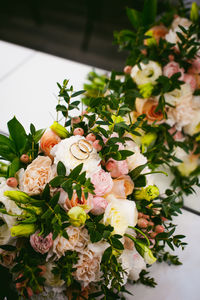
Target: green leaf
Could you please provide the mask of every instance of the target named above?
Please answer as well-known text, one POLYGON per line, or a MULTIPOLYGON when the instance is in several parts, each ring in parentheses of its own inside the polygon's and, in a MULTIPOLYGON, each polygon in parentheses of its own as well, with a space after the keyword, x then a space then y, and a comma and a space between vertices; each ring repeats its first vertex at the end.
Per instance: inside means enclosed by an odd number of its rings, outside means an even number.
POLYGON ((105 262, 106 263, 109 261, 112 255, 112 247, 110 247, 106 249, 103 254, 101 263, 105 262))
POLYGON ((16 173, 20 168, 20 159, 17 157, 16 157, 9 166, 8 169, 9 178, 10 177, 14 177, 16 173))
POLYGON ((121 250, 125 249, 124 248, 123 243, 122 245, 121 240, 120 242, 117 238, 111 237, 112 246, 116 249, 121 250))
POLYGON ((22 154, 23 150, 25 147, 27 140, 27 136, 24 128, 18 120, 17 120, 15 116, 14 118, 7 123, 7 124, 9 131, 11 137, 15 144, 16 150, 20 153, 18 154, 22 154))
POLYGON ((66 174, 66 168, 64 164, 60 161, 59 160, 57 167, 57 174, 61 176, 65 176, 66 174))
POLYGON ((15 251, 16 249, 16 247, 11 245, 1 245, 0 248, 6 251, 15 251))
POLYGON ((85 90, 82 90, 78 91, 72 94, 71 98, 75 97, 84 93, 85 93, 85 90))
POLYGON ((132 179, 133 181, 137 179, 140 175, 142 171, 143 171, 146 166, 147 168, 148 163, 145 164, 137 167, 129 173, 129 175, 132 179))
POLYGON ((33 136, 33 139, 36 144, 38 143, 44 133, 46 129, 39 129, 41 130, 37 130, 33 136))
POLYGON ((128 157, 134 154, 134 152, 133 151, 125 150, 120 150, 119 152, 121 156, 121 160, 124 160, 128 157))
POLYGON ((58 176, 56 177, 50 181, 50 185, 53 187, 59 187, 65 180, 65 176, 58 176))
POLYGON ((126 11, 127 15, 129 19, 129 20, 135 29, 137 29, 141 24, 141 13, 138 11, 134 9, 127 8, 126 11))
POLYGON ((157 0, 146 0, 144 3, 143 11, 142 13, 142 17, 143 25, 146 26, 146 25, 150 25, 155 22, 157 11, 157 0))
POLYGON ((70 178, 75 179, 77 178, 81 171, 83 167, 83 163, 80 164, 75 168, 72 170, 69 176, 70 178))
POLYGON ((44 200, 48 201, 50 200, 50 189, 49 184, 46 184, 46 185, 43 191, 42 195, 42 199, 46 199, 44 200))

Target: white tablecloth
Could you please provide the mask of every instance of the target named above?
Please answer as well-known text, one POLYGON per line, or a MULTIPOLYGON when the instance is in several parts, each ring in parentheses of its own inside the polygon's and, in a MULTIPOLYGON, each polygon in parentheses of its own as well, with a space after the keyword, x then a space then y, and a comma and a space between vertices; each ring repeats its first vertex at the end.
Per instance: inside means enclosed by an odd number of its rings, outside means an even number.
MULTIPOLYGON (((65 78, 70 80, 71 85, 77 90, 82 88, 88 73, 93 67, 49 55, 0 41, 0 102, 1 106, 0 111, 0 130, 8 131, 5 123, 15 115, 24 126, 28 132, 31 121, 35 125, 37 129, 48 127, 56 117, 55 108, 57 101, 56 96, 58 91, 56 82, 62 82, 65 78)), ((127 286, 134 296, 127 296, 128 300, 134 299, 149 300, 200 300, 200 295, 199 291, 200 273, 200 217, 184 210, 182 214, 175 219, 175 223, 179 225, 177 232, 186 235, 186 240, 189 244, 184 251, 178 250, 174 253, 179 255, 183 265, 178 267, 174 266, 170 267, 164 264, 154 264, 151 269, 151 276, 155 277, 158 284, 157 288, 149 288, 142 285, 127 286)), ((193 204, 198 205, 197 196, 193 195, 193 204)))

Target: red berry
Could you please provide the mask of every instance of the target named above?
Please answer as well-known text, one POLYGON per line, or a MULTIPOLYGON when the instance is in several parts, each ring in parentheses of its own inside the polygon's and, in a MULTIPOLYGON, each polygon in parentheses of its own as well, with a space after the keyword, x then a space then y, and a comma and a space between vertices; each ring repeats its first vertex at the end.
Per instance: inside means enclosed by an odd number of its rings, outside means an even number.
POLYGON ((149 215, 143 214, 143 218, 148 219, 150 218, 149 215))
POLYGON ((124 73, 127 74, 131 74, 132 66, 127 65, 127 66, 124 67, 124 73))
POLYGON ((142 218, 141 217, 138 221, 138 223, 137 223, 140 228, 147 228, 148 224, 148 221, 146 219, 142 218))
POLYGON ((90 133, 86 136, 86 140, 93 142, 96 140, 96 136, 92 133, 90 133))
POLYGON ((7 179, 6 184, 10 187, 16 188, 18 184, 18 182, 16 178, 15 177, 11 177, 7 179))
POLYGON ((164 227, 161 225, 157 225, 155 228, 156 233, 160 233, 164 232, 164 227))
POLYGON ((157 233, 155 232, 151 232, 150 234, 151 238, 155 239, 154 238, 156 237, 157 233))
POLYGON ((81 128, 75 128, 73 132, 74 135, 78 135, 83 136, 84 134, 84 130, 81 128))
POLYGON ((138 215, 138 219, 142 218, 143 217, 143 213, 139 212, 138 215))
POLYGON ((93 143, 93 146, 98 152, 101 151, 102 147, 99 143, 99 140, 95 140, 93 143))
POLYGON ((21 154, 20 161, 26 164, 29 162, 29 156, 27 154, 23 154, 22 156, 21 154))
POLYGON ((77 124, 80 123, 81 119, 80 121, 80 117, 73 117, 71 120, 72 125, 73 124, 77 124))
POLYGON ((154 222, 150 221, 148 222, 148 226, 154 226, 154 222))

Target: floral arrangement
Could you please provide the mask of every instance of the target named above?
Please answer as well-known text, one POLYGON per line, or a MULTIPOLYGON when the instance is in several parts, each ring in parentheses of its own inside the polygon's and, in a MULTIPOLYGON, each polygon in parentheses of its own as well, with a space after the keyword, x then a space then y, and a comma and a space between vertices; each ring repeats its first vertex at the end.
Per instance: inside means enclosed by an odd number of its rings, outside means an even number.
MULTIPOLYGON (((181 264, 177 257, 165 250, 166 244, 173 250, 177 247, 184 248, 185 244, 182 240, 184 236, 175 234, 176 225, 172 224, 172 217, 180 213, 180 205, 177 201, 178 194, 168 187, 165 193, 160 193, 158 188, 154 183, 153 173, 150 169, 151 163, 142 153, 132 136, 138 136, 138 126, 145 118, 139 115, 135 122, 131 121, 127 126, 126 115, 131 111, 117 92, 108 95, 111 109, 107 110, 107 97, 99 99, 102 105, 97 104, 96 98, 90 102, 91 111, 82 111, 75 117, 71 117, 70 112, 79 109, 80 100, 74 100, 86 91, 73 92, 73 86, 69 87, 68 80, 64 80, 62 85, 58 84, 59 90, 56 121, 46 130, 37 130, 31 123, 29 135, 15 117, 8 122, 9 138, 0 134, 0 155, 2 160, 9 161, 8 165, 1 163, 0 193, 0 264, 8 269, 12 277, 13 285, 21 298, 42 299, 119 299, 125 299, 123 293, 127 292, 125 285, 128 279, 134 282, 139 282, 151 286, 156 286, 154 279, 148 276, 147 268, 156 261, 177 264, 181 264)), ((143 138, 149 139, 148 132, 143 138)), ((160 171, 164 179, 166 174, 160 171)))
POLYGON ((146 0, 142 12, 127 8, 127 13, 134 30, 124 30, 115 33, 115 42, 119 44, 120 50, 126 50, 129 54, 126 65, 123 72, 113 72, 109 75, 101 75, 91 72, 88 77, 91 82, 84 85, 87 93, 82 101, 91 109, 96 98, 99 105, 106 102, 105 109, 112 109, 112 97, 117 93, 124 104, 130 109, 125 118, 127 124, 135 123, 139 115, 143 119, 136 128, 137 134, 131 137, 141 148, 142 152, 151 164, 150 169, 157 170, 164 167, 174 175, 172 186, 174 190, 179 189, 185 194, 193 193, 193 185, 200 185, 197 177, 199 173, 200 131, 200 64, 199 19, 199 8, 195 2, 192 5, 191 9, 184 7, 181 0, 179 7, 169 7, 162 9, 168 13, 163 13, 160 17, 156 17, 157 1, 150 1, 146 0))

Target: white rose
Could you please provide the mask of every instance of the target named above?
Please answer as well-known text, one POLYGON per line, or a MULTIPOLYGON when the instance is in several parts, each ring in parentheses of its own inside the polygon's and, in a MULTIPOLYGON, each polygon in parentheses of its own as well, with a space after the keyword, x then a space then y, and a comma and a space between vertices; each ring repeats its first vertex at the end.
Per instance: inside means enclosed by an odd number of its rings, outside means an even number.
POLYGON ((109 203, 105 211, 103 221, 105 225, 110 225, 114 227, 114 233, 117 234, 124 235, 124 234, 128 228, 128 226, 132 226, 134 227, 137 223, 137 218, 138 214, 135 203, 136 202, 124 199, 118 199, 113 195, 109 195, 106 199, 109 203))
POLYGON ((144 269, 146 269, 146 264, 144 260, 140 254, 134 249, 132 250, 124 250, 122 254, 119 259, 122 264, 123 269, 125 269, 126 270, 128 274, 128 278, 131 280, 138 280, 140 272, 144 269))
POLYGON ((136 83, 138 85, 142 85, 150 83, 155 84, 156 79, 161 75, 162 75, 162 70, 160 66, 157 62, 151 61, 149 61, 148 64, 140 63, 140 69, 137 64, 132 68, 131 75, 131 76, 136 83))
POLYGON ((80 164, 83 163, 83 168, 82 170, 87 172, 87 176, 101 169, 100 162, 101 160, 97 152, 93 147, 84 137, 80 136, 76 135, 78 136, 73 136, 69 138, 62 140, 59 144, 55 145, 51 151, 51 155, 55 156, 54 157, 54 163, 56 164, 60 161, 65 165, 66 169, 66 175, 69 175, 70 171, 80 164))

